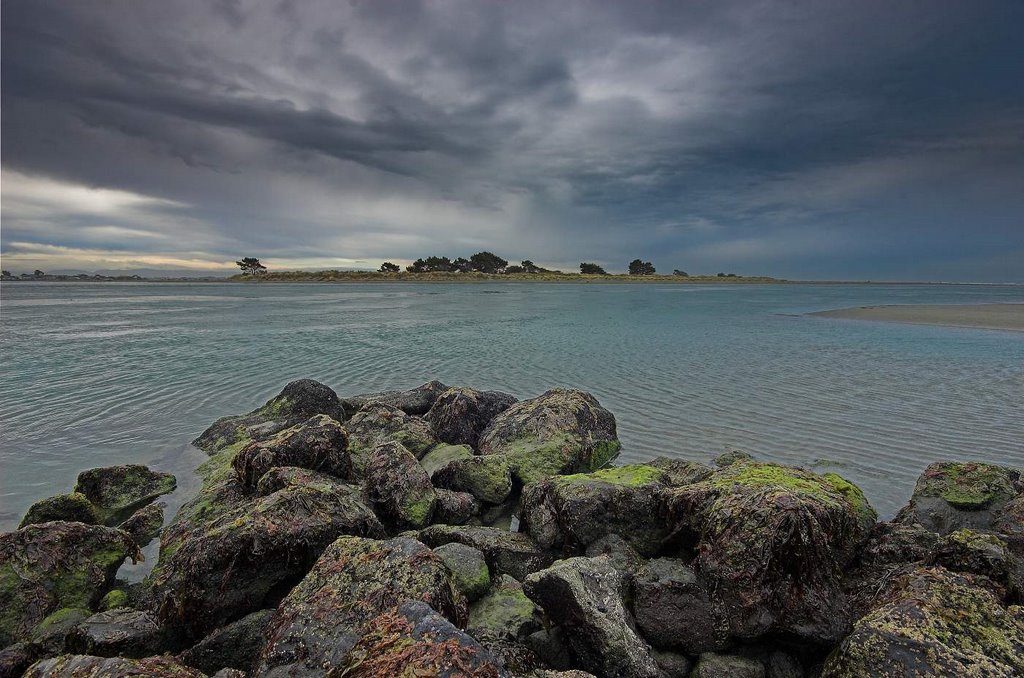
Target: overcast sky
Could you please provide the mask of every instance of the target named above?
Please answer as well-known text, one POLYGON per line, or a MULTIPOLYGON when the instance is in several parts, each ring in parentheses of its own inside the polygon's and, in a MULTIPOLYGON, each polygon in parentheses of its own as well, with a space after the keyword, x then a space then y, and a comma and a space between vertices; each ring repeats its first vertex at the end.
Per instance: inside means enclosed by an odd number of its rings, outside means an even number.
POLYGON ((586 259, 620 272, 635 257, 652 260, 660 271, 733 272, 806 278, 1024 281, 1024 2, 1017 0, 746 2, 480 2, 196 1, 4 0, 2 7, 2 259, 5 270, 87 270, 139 268, 216 269, 248 254, 276 268, 371 267, 432 254, 465 255, 481 250, 570 270, 586 259))

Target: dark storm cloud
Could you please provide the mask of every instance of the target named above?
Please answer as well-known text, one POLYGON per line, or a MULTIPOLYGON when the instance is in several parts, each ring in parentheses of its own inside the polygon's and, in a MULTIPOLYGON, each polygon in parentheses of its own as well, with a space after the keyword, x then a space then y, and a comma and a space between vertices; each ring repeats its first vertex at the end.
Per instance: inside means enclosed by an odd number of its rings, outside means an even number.
POLYGON ((624 253, 654 259, 660 268, 712 271, 726 268, 788 276, 1024 279, 1024 89, 1024 50, 1017 44, 1024 6, 1012 0, 972 3, 654 3, 284 2, 78 3, 14 0, 3 4, 3 256, 16 264, 52 263, 51 267, 210 266, 248 252, 285 265, 340 265, 435 253, 463 254, 483 248, 558 265, 596 259, 620 270, 624 253))

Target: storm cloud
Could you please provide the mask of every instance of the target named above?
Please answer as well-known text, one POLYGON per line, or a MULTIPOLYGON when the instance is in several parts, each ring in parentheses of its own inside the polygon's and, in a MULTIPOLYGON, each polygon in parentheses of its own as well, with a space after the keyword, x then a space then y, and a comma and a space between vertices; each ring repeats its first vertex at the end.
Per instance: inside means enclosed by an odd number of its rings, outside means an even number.
POLYGON ((483 249, 570 270, 586 259, 619 271, 635 256, 652 260, 660 270, 726 271, 800 278, 1024 280, 1024 4, 1013 0, 976 2, 447 2, 84 2, 9 0, 2 5, 2 256, 5 269, 217 269, 242 256, 258 256, 274 268, 370 267, 431 254, 464 255, 483 249))

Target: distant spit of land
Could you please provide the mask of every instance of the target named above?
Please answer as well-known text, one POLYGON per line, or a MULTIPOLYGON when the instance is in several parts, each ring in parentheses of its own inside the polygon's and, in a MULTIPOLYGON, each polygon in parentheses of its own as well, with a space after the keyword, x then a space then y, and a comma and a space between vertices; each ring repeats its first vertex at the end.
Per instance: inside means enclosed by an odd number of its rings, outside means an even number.
POLYGON ((895 322, 902 323, 1019 331, 1024 331, 1024 303, 994 303, 984 304, 891 305, 873 306, 825 311, 811 314, 824 317, 847 319, 895 322))

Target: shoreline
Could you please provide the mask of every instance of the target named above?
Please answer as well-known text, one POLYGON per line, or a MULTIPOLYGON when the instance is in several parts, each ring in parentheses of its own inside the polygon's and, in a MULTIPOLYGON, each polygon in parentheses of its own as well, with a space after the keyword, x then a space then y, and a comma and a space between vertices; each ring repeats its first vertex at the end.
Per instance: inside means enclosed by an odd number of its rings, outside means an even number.
POLYGON ((987 303, 983 304, 890 305, 858 307, 815 312, 807 315, 828 318, 921 325, 1024 332, 1024 303, 987 303))

